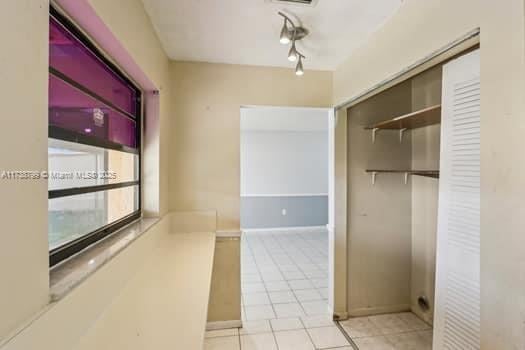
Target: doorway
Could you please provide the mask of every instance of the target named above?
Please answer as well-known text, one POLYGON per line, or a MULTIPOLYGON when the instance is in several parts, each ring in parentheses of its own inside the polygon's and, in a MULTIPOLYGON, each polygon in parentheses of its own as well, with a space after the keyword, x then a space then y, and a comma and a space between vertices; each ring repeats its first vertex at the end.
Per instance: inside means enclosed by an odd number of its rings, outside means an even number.
POLYGON ((330 258, 333 254, 329 249, 330 196, 332 155, 330 121, 332 110, 319 108, 303 108, 253 106, 241 108, 241 227, 243 234, 241 253, 242 315, 244 322, 267 322, 275 329, 284 323, 302 325, 314 319, 324 319, 331 321, 333 314, 330 295, 330 258))

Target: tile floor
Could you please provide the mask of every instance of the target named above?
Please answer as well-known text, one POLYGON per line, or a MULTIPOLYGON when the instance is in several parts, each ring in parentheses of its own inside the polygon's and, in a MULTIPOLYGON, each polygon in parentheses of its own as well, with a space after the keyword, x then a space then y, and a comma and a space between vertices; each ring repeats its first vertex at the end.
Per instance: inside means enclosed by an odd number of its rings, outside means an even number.
POLYGON ((326 230, 314 230, 310 229, 303 232, 284 231, 274 232, 265 231, 259 232, 249 232, 244 235, 242 243, 242 278, 243 320, 250 321, 295 318, 309 316, 328 315, 328 234, 326 230))
MULTIPOLYGON (((350 350, 354 349, 340 330, 332 320, 328 310, 328 233, 324 230, 310 230, 303 232, 280 231, 276 232, 251 232, 244 234, 242 242, 242 308, 243 328, 206 332, 205 350, 300 350, 329 349, 350 350)), ((340 323, 361 350, 378 349, 431 349, 431 329, 411 313, 356 318, 340 323)))
POLYGON ((396 350, 400 349, 407 350, 432 350, 432 328, 412 313, 411 312, 391 314, 352 318, 348 320, 339 322, 360 350, 396 350))

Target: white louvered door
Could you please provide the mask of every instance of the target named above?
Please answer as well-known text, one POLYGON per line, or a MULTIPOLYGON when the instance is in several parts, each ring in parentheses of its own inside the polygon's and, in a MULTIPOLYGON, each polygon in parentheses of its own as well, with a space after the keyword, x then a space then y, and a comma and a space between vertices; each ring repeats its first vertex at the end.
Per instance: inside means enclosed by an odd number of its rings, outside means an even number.
POLYGON ((480 348, 480 52, 476 50, 446 64, 443 69, 443 84, 440 169, 436 281, 436 292, 433 348, 436 350, 447 349, 467 350, 480 348))

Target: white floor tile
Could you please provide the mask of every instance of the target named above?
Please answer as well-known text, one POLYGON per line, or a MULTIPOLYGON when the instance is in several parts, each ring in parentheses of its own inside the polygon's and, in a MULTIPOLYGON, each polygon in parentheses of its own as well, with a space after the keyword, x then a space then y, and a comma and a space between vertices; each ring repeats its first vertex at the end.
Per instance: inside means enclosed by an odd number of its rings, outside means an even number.
POLYGON ((283 271, 282 274, 285 278, 287 280, 295 280, 306 279, 306 276, 300 271, 283 271))
POLYGON ((263 279, 264 282, 268 282, 283 281, 285 280, 284 276, 279 273, 280 274, 273 274, 263 275, 262 279, 263 279))
MULTIPOLYGON (((309 328, 316 334, 315 327, 325 328, 319 339, 324 340, 322 335, 335 327, 327 308, 328 288, 328 236, 326 232, 307 231, 298 233, 273 233, 267 232, 249 232, 242 237, 242 263, 243 327, 238 331, 242 338, 242 350, 277 350, 277 345, 273 337, 278 338, 279 350, 300 349, 314 350, 314 346, 309 334, 303 327, 309 328), (323 313, 315 316, 306 316, 305 310, 311 314, 323 313)), ((340 350, 346 350, 342 347, 349 345, 343 342, 335 343, 340 350)), ((228 338, 229 332, 215 334, 228 338)), ((330 345, 335 342, 324 342, 330 345)), ((234 344, 232 349, 237 350, 234 344)), ((212 332, 207 336, 213 336, 212 332)))
POLYGON ((257 320, 268 319, 272 319, 276 317, 272 307, 271 305, 259 305, 257 306, 246 306, 245 308, 246 318, 248 321, 257 320))
POLYGON ((262 283, 250 283, 246 284, 242 284, 242 292, 245 293, 253 293, 266 292, 265 285, 262 283))
POLYGON ((343 328, 349 336, 353 339, 357 338, 366 337, 378 336, 382 334, 378 327, 371 323, 367 317, 361 317, 357 318, 353 318, 345 321, 340 322, 343 328))
POLYGON ((204 350, 240 350, 239 337, 237 336, 230 337, 224 337, 208 338, 204 340, 204 350))
POLYGON ((296 265, 292 263, 293 264, 285 265, 280 265, 280 269, 283 273, 286 272, 300 272, 300 270, 296 265))
POLYGON ((332 321, 332 316, 327 314, 328 315, 307 316, 301 317, 301 319, 306 329, 307 328, 312 328, 323 327, 334 326, 335 324, 333 320, 332 321))
POLYGON ((277 350, 277 347, 273 333, 266 333, 264 334, 258 334, 242 335, 240 336, 241 346, 241 350, 277 350))
POLYGON ((383 336, 379 336, 375 337, 366 337, 353 340, 360 350, 394 350, 393 345, 389 342, 387 338, 383 336))
POLYGON ((276 319, 270 320, 271 326, 274 332, 288 330, 303 329, 304 327, 300 319, 298 318, 280 318, 276 319))
POLYGON ((384 335, 390 334, 403 333, 411 331, 411 329, 408 324, 404 322, 399 318, 397 314, 386 314, 382 315, 370 316, 369 319, 380 331, 384 335))
POLYGON ((327 288, 319 288, 321 289, 317 289, 320 294, 323 298, 324 299, 328 299, 329 297, 329 289, 327 288))
POLYGON ((253 321, 243 321, 243 327, 239 329, 239 333, 242 335, 250 334, 269 333, 273 332, 272 331, 269 320, 255 320, 253 321))
POLYGON ((266 289, 268 292, 281 291, 285 291, 290 290, 290 287, 286 281, 276 281, 272 282, 267 282, 265 283, 266 289))
POLYGON ((350 345, 343 334, 341 332, 336 326, 329 327, 311 328, 307 330, 313 341, 316 348, 323 349, 341 347, 350 345))
POLYGON ((401 320, 407 324, 410 330, 423 330, 430 329, 431 327, 413 313, 411 312, 406 312, 404 313, 400 313, 396 315, 401 319, 401 320))
POLYGON ((406 333, 397 334, 389 335, 385 336, 392 345, 395 349, 412 350, 422 350, 431 349, 431 345, 426 343, 416 332, 410 332, 406 333))
POLYGON ((328 278, 327 273, 321 270, 312 270, 310 271, 306 271, 304 274, 310 279, 324 279, 328 278))
POLYGON ((302 330, 294 330, 290 331, 276 332, 275 335, 279 349, 280 350, 313 350, 315 349, 310 338, 305 330, 301 329, 302 330))
POLYGON ((281 318, 300 317, 305 315, 305 314, 302 308, 299 303, 289 303, 287 304, 274 304, 273 307, 274 307, 277 318, 281 318))
POLYGON ((243 302, 245 306, 264 305, 270 305, 271 303, 267 293, 263 292, 264 293, 247 293, 243 294, 243 302))
POLYGON ((271 292, 267 293, 269 294, 270 301, 274 304, 284 303, 297 302, 296 298, 293 292, 291 291, 278 291, 276 292, 271 292))
POLYGON ((289 281, 289 284, 293 291, 294 290, 299 290, 310 289, 314 289, 314 286, 310 280, 305 279, 303 280, 293 280, 289 281))
POLYGON ((311 301, 301 302, 301 304, 307 316, 308 315, 320 315, 327 314, 329 311, 328 305, 326 301, 322 300, 317 300, 319 301, 311 301))
POLYGON ((261 283, 262 281, 262 279, 260 275, 258 274, 243 274, 241 278, 243 283, 247 284, 250 283, 258 282, 261 283))
POLYGON ((319 292, 315 289, 305 289, 303 290, 294 290, 294 293, 298 301, 303 302, 307 301, 311 301, 322 300, 323 298, 319 292))
POLYGON ((312 284, 316 287, 314 288, 327 288, 328 286, 328 280, 327 278, 323 278, 321 279, 311 279, 312 284))

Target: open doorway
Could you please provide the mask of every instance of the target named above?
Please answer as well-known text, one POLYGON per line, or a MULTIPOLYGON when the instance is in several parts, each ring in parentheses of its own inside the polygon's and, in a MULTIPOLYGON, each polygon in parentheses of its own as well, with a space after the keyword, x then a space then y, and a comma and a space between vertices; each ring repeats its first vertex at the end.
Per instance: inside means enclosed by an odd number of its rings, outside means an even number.
POLYGON ((267 322, 277 329, 285 323, 290 326, 303 324, 316 319, 332 320, 332 312, 329 287, 330 264, 329 237, 330 178, 331 152, 329 131, 331 110, 318 108, 260 107, 242 107, 241 113, 241 227, 243 231, 241 272, 242 294, 242 317, 245 322, 267 322))

